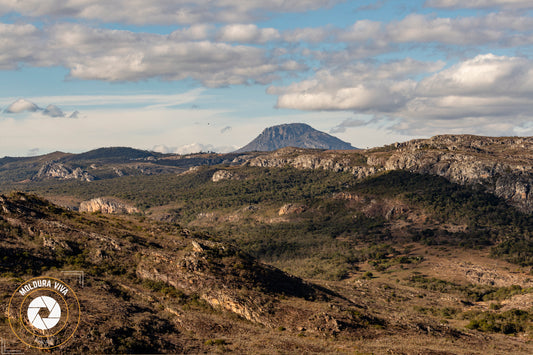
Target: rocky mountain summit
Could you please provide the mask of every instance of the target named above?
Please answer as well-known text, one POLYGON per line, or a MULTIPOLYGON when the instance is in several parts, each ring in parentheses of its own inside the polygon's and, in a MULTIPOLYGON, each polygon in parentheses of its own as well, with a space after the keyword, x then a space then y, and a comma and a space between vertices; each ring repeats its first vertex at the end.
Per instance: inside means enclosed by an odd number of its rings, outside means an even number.
POLYGON ((266 128, 261 134, 248 144, 235 152, 268 151, 272 151, 286 147, 292 147, 318 149, 324 149, 347 150, 356 149, 350 144, 328 134, 319 131, 306 124, 301 123, 285 124, 266 128))

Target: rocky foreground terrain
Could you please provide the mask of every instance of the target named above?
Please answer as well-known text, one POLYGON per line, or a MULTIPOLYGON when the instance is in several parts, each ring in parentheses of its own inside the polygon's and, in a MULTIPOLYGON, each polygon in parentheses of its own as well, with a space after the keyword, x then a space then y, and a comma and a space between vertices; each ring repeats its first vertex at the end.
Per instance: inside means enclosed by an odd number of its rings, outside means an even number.
MULTIPOLYGON (((469 253, 468 264, 453 262, 465 257, 460 253, 448 258, 449 249, 433 250, 417 245, 402 257, 418 262, 399 263, 381 276, 366 271, 362 277, 353 275, 341 281, 323 280, 306 281, 259 262, 236 247, 210 240, 208 236, 191 232, 176 225, 119 216, 109 217, 99 214, 82 214, 60 208, 34 196, 18 193, 0 197, 0 249, 2 253, 0 288, 5 303, 16 285, 22 279, 37 275, 64 277, 64 270, 85 270, 84 287, 72 281, 81 302, 83 320, 71 341, 52 352, 59 353, 213 353, 225 352, 252 353, 327 353, 474 354, 530 353, 533 348, 527 328, 514 330, 515 336, 480 332, 464 326, 473 315, 485 314, 497 302, 502 313, 529 317, 528 309, 532 306, 531 294, 526 291, 531 282, 523 272, 512 271, 512 266, 503 262, 492 263, 481 253, 469 253), (487 301, 475 299, 475 291, 484 285, 483 275, 491 279, 490 272, 498 274, 500 288, 484 288, 487 301), (464 282, 474 273, 480 279, 474 284, 464 282), (440 281, 446 274, 455 276, 453 281, 440 281), (500 295, 504 290, 513 296, 500 295), (450 261, 456 268, 447 268, 450 261)), ((1 314, 0 333, 8 349, 32 353, 14 339, 7 323, 9 315, 1 314)))

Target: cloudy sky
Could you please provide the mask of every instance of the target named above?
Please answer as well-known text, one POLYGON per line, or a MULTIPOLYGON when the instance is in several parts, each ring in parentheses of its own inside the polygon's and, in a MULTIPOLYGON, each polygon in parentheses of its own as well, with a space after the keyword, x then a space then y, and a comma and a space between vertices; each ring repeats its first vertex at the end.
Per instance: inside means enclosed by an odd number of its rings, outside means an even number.
POLYGON ((268 126, 283 123, 304 122, 362 148, 444 133, 465 133, 487 135, 533 135, 533 2, 529 0, 446 0, 374 1, 312 0, 112 0, 0 0, 0 155, 25 156, 57 151, 78 152, 104 146, 124 146, 180 153, 202 150, 228 151, 244 145, 268 126))

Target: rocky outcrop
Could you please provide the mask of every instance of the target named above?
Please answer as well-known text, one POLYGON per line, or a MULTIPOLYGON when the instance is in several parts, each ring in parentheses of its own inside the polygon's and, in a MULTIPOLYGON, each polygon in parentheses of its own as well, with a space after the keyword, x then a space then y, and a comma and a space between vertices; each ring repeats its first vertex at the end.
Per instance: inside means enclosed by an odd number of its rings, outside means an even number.
POLYGON ((285 148, 271 153, 258 155, 249 159, 245 164, 250 166, 267 167, 292 167, 300 169, 320 169, 350 173, 361 179, 384 171, 403 170, 423 174, 439 175, 453 182, 465 185, 482 185, 486 191, 504 199, 525 212, 533 212, 533 137, 483 137, 467 135, 443 135, 424 140, 415 140, 365 151, 349 152, 311 152, 305 149, 285 148))
POLYGON ((87 172, 78 167, 73 169, 68 168, 64 164, 55 162, 47 162, 41 167, 36 175, 31 180, 41 180, 47 178, 53 178, 63 180, 70 180, 75 179, 83 181, 93 181, 94 177, 87 172))
POLYGON ((141 261, 138 265, 136 273, 139 278, 165 282, 187 293, 196 294, 213 308, 225 310, 238 315, 250 321, 262 324, 268 327, 274 327, 276 323, 273 317, 277 295, 282 294, 288 296, 302 297, 306 299, 313 299, 326 297, 321 291, 299 279, 267 265, 261 264, 230 246, 206 240, 192 240, 189 248, 181 251, 179 255, 169 253, 165 251, 149 252, 143 253, 141 261))
POLYGON ((120 213, 138 213, 140 212, 137 208, 119 201, 115 199, 99 197, 87 201, 81 202, 79 208, 79 212, 100 212, 109 214, 120 213))
POLYGON ((514 137, 441 136, 437 136, 426 140, 416 140, 395 145, 390 154, 382 154, 369 151, 367 163, 379 169, 392 170, 405 170, 417 173, 438 175, 444 177, 453 182, 465 185, 482 185, 487 191, 505 199, 512 204, 527 212, 533 211, 533 137, 520 138, 514 137))
POLYGON ((348 172, 360 178, 365 178, 378 172, 382 169, 371 166, 359 164, 354 157, 360 158, 361 154, 320 152, 311 153, 307 150, 291 148, 284 148, 270 154, 257 156, 247 161, 246 164, 250 166, 261 167, 293 167, 299 169, 318 169, 331 170, 337 172, 348 172))
POLYGON ((291 214, 299 214, 304 212, 307 208, 305 205, 288 203, 282 206, 279 211, 278 214, 280 216, 291 214))
POLYGON ((231 171, 225 170, 218 170, 213 174, 212 179, 213 182, 217 182, 225 180, 239 180, 243 178, 239 175, 231 171))

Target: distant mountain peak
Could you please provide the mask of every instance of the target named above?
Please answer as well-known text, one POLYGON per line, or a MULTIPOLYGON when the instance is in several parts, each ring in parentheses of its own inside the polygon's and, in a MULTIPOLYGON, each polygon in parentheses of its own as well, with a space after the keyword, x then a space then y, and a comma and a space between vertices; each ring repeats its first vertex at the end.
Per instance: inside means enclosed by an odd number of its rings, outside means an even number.
POLYGON ((319 131, 304 123, 292 123, 273 126, 264 129, 262 133, 247 145, 237 150, 236 152, 263 151, 271 151, 286 147, 308 148, 315 149, 346 150, 356 149, 352 145, 326 133, 319 131))

